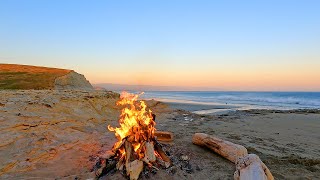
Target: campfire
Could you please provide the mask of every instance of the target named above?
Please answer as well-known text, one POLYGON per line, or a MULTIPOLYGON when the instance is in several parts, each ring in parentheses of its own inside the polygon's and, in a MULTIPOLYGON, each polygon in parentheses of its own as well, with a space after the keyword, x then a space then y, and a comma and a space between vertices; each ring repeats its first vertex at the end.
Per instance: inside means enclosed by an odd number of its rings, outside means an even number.
MULTIPOLYGON (((172 142, 173 136, 171 132, 156 131, 155 126, 155 116, 147 106, 145 102, 138 99, 139 95, 127 93, 122 93, 120 99, 117 103, 122 109, 119 121, 119 127, 114 127, 108 126, 109 131, 114 132, 118 141, 113 145, 112 150, 105 152, 95 160, 96 163, 93 169, 98 178, 107 175, 112 174, 118 170, 124 175, 132 180, 137 180, 139 176, 148 178, 148 172, 155 174, 160 168, 167 169, 168 173, 175 174, 177 166, 187 173, 194 173, 189 156, 178 148, 171 147, 171 151, 168 151, 168 146, 160 144, 158 140, 162 142, 172 142), (169 158, 165 152, 171 153, 169 158)), ((273 180, 274 178, 270 171, 257 155, 253 154, 248 154, 247 150, 244 146, 237 144, 203 133, 195 133, 192 139, 192 143, 210 149, 216 153, 236 164, 236 171, 234 174, 234 179, 264 179, 273 180)), ((197 164, 195 170, 200 171, 202 170, 197 164)))
POLYGON ((110 153, 111 155, 103 162, 104 166, 102 171, 96 175, 100 176, 106 174, 110 171, 115 169, 120 171, 131 179, 138 179, 141 172, 146 168, 153 169, 158 169, 159 166, 167 168, 171 165, 171 161, 162 149, 162 145, 157 141, 157 137, 155 135, 155 116, 150 109, 148 109, 146 104, 143 100, 138 100, 139 95, 123 92, 120 97, 120 99, 117 103, 117 106, 123 107, 121 113, 119 120, 119 127, 114 127, 108 126, 108 129, 113 132, 118 140, 114 145, 110 153))

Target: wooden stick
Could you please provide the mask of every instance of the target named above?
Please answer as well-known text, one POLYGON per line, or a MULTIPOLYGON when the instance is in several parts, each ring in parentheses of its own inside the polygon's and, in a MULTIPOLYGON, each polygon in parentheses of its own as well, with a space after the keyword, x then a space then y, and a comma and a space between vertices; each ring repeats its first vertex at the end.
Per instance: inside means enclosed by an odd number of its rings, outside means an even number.
POLYGON ((155 131, 154 136, 156 136, 158 141, 168 142, 169 141, 173 141, 173 134, 171 132, 161 131, 155 131))
POLYGON ((127 139, 122 139, 121 143, 116 143, 114 146, 116 147, 113 147, 112 151, 115 152, 120 148, 121 148, 124 143, 126 140, 127 139))
POLYGON ((170 159, 165 153, 162 149, 162 147, 157 143, 155 143, 155 149, 161 157, 163 161, 167 162, 165 164, 165 166, 170 166, 172 163, 170 159))
MULTIPOLYGON (((130 142, 126 141, 125 142, 125 151, 126 155, 125 153, 126 157, 125 162, 126 169, 128 169, 129 165, 132 152, 132 144, 130 142)), ((127 171, 127 175, 129 175, 129 171, 127 171)))
POLYGON ((243 146, 227 141, 221 139, 207 134, 201 133, 195 133, 193 137, 192 141, 194 144, 207 147, 220 155, 231 161, 235 163, 238 158, 247 155, 247 149, 243 146))
POLYGON ((122 170, 123 168, 123 166, 125 162, 124 163, 125 157, 125 155, 121 156, 116 165, 116 167, 118 170, 122 170))

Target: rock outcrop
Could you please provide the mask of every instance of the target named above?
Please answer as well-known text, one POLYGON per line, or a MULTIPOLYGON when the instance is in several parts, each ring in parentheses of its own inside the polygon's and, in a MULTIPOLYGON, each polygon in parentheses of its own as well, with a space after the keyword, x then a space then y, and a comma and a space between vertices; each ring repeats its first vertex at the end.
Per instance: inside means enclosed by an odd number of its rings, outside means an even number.
POLYGON ((61 90, 66 89, 70 90, 74 89, 85 90, 93 90, 93 87, 88 80, 86 80, 85 76, 81 74, 79 74, 73 71, 72 71, 67 74, 63 76, 56 78, 55 81, 54 86, 56 90, 61 90))
POLYGON ((89 156, 98 154, 103 144, 105 150, 111 149, 112 145, 116 140, 113 133, 107 130, 107 124, 111 124, 115 127, 120 111, 114 104, 119 99, 119 94, 106 91, 78 91, 66 90, 62 91, 50 90, 25 90, 11 91, 1 90, 0 96, 0 179, 24 179, 28 178, 41 179, 46 179, 63 178, 76 179, 73 174, 82 174, 84 180, 90 177, 95 177, 89 170, 93 166, 89 156))

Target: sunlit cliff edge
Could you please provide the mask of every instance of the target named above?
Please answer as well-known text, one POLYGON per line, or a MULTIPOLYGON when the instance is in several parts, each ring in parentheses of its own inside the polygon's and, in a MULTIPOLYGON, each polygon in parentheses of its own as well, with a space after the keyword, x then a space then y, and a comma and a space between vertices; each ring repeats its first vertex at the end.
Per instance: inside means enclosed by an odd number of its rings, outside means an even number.
POLYGON ((93 88, 89 81, 82 75, 72 70, 53 68, 34 66, 27 65, 9 64, 0 64, 0 89, 34 89, 38 90, 43 89, 54 89, 59 90, 66 89, 93 90, 93 88))

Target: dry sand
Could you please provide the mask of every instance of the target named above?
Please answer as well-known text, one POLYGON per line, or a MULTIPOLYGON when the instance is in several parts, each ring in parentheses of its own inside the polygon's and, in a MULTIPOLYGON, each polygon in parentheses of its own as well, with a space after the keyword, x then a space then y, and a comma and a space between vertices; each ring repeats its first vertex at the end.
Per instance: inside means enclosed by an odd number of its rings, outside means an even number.
MULTIPOLYGON (((120 109, 114 106, 119 95, 111 92, 97 91, 93 92, 71 91, 31 91, 0 91, 0 179, 77 179, 95 178, 92 168, 95 163, 95 159, 98 154, 110 149, 115 141, 114 134, 106 129, 108 123, 116 127, 120 109)), ((175 110, 163 103, 148 100, 148 104, 157 116, 157 129, 174 132, 174 143, 164 146, 176 165, 166 170, 162 169, 155 174, 148 174, 149 179, 233 179, 234 164, 214 153, 204 148, 192 144, 191 140, 194 133, 199 132, 207 133, 245 146, 249 152, 259 155, 277 179, 317 179, 320 175, 320 111, 276 111, 258 110, 230 112, 223 115, 199 115, 183 110, 175 110), (179 160, 180 155, 187 155, 191 158, 189 164, 179 160)), ((117 172, 101 178, 102 179, 127 179, 117 172)), ((147 179, 146 175, 142 175, 141 179, 147 179)))

